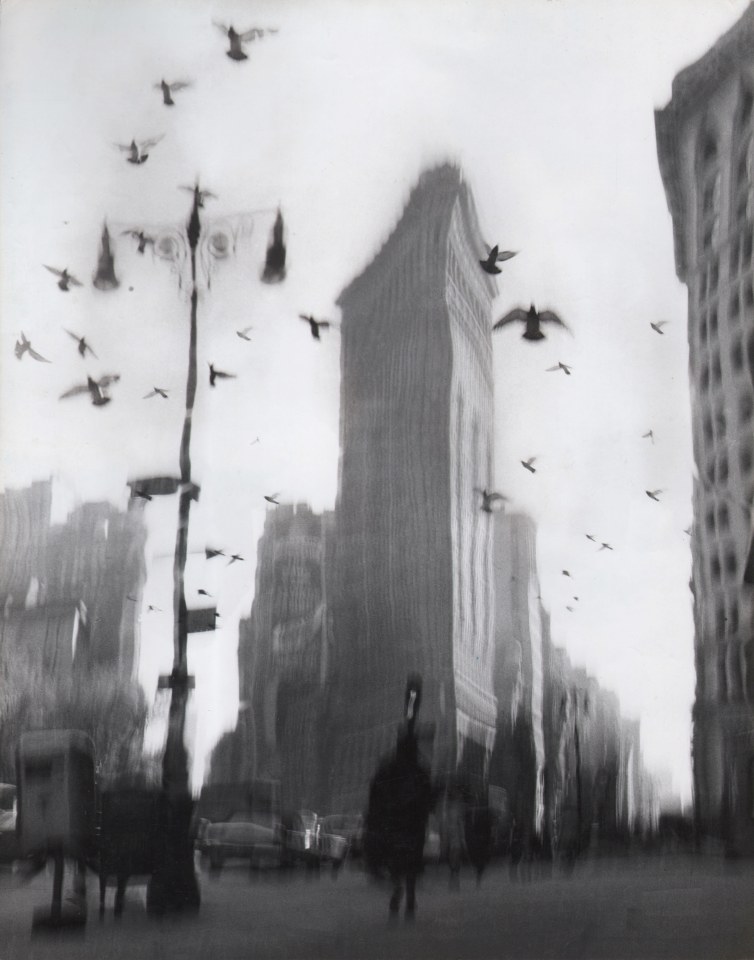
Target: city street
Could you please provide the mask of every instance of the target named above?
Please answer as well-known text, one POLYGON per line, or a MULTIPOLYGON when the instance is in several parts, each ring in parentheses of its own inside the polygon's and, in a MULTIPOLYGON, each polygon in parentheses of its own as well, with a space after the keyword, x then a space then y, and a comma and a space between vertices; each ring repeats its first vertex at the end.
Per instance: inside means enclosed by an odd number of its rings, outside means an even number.
POLYGON ((513 883, 503 865, 491 870, 478 890, 470 873, 463 872, 460 891, 449 890, 447 870, 436 866, 427 871, 419 888, 417 917, 413 922, 388 919, 388 891, 369 882, 360 870, 346 868, 336 880, 325 869, 319 878, 300 871, 286 877, 272 872, 250 876, 247 869, 228 867, 217 881, 202 876, 202 908, 196 917, 156 921, 145 916, 145 886, 129 886, 123 918, 116 920, 112 912, 113 891, 108 889, 108 910, 102 922, 97 916, 98 878, 89 874, 89 921, 83 929, 31 933, 33 909, 49 903, 52 877, 43 873, 26 883, 6 869, 0 875, 0 960, 57 958, 74 960, 120 958, 131 960, 270 958, 429 958, 641 958, 698 958, 702 960, 754 957, 754 868, 715 859, 657 858, 579 862, 571 879, 560 875, 513 883))

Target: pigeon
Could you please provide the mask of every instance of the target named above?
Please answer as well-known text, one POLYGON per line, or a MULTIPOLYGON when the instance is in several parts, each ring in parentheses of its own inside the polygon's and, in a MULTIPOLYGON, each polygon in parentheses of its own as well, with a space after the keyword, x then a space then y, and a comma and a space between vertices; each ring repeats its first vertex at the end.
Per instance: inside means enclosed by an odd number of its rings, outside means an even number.
POLYGON ((90 345, 86 341, 85 337, 81 337, 71 331, 64 328, 65 332, 78 343, 78 352, 82 358, 86 357, 87 352, 91 354, 96 360, 97 357, 90 345))
POLYGON ((309 324, 312 337, 317 340, 320 340, 320 328, 328 328, 333 325, 328 321, 317 321, 313 316, 300 314, 298 317, 309 324))
POLYGON ((203 190, 199 188, 198 184, 194 186, 181 185, 179 188, 190 192, 194 195, 197 206, 200 208, 204 208, 204 201, 206 198, 217 199, 217 195, 208 190, 203 190))
POLYGON ((280 493, 275 493, 271 495, 264 495, 264 499, 269 503, 279 505, 279 501, 277 499, 280 493))
POLYGON ((496 245, 489 249, 489 254, 486 260, 479 260, 480 265, 485 272, 492 275, 500 274, 502 272, 500 268, 496 266, 496 263, 505 261, 515 256, 517 252, 509 251, 499 252, 499 247, 496 245))
POLYGON ((603 542, 602 542, 598 552, 600 552, 603 550, 607 550, 614 551, 614 549, 609 543, 603 542))
POLYGON ((575 601, 579 601, 580 598, 578 596, 574 596, 573 599, 575 601))
POLYGON ((44 267, 49 271, 59 277, 58 286, 62 291, 67 292, 69 291, 69 285, 72 284, 75 286, 84 286, 77 278, 67 272, 67 268, 62 270, 43 264, 44 267))
POLYGON ((522 338, 535 341, 546 338, 540 328, 541 323, 554 323, 568 330, 567 326, 555 312, 549 310, 537 311, 533 303, 528 311, 521 308, 517 308, 511 311, 493 325, 493 331, 497 331, 507 324, 514 322, 522 322, 526 325, 522 338))
POLYGON ((693 535, 692 534, 692 529, 690 525, 689 527, 684 530, 684 533, 689 536, 693 535))
POLYGON ((248 335, 249 331, 253 330, 253 326, 248 326, 241 330, 236 331, 236 335, 240 338, 246 341, 251 341, 251 339, 248 335))
POLYGON ((659 334, 664 335, 664 331, 661 328, 665 325, 667 325, 668 321, 659 321, 657 322, 650 322, 650 327, 654 330, 659 334))
POLYGON ((198 595, 206 596, 206 597, 210 598, 213 596, 205 590, 201 588, 197 590, 198 595))
POLYGON ((254 445, 260 442, 260 437, 258 437, 254 439, 256 440, 251 441, 250 444, 250 445, 254 445))
POLYGON ((168 390, 164 388, 154 387, 152 391, 143 397, 143 399, 148 399, 159 395, 161 397, 167 399, 168 397, 168 390))
POLYGON ((126 235, 130 236, 134 239, 138 240, 138 253, 143 254, 145 251, 147 245, 154 245, 154 238, 147 235, 141 230, 130 229, 122 232, 122 235, 126 235))
POLYGON ((227 565, 230 565, 237 561, 244 561, 245 557, 244 559, 240 554, 231 554, 231 556, 227 565))
POLYGON ((508 498, 501 494, 496 492, 492 492, 485 489, 474 488, 476 491, 482 495, 482 501, 481 508, 484 512, 491 513, 496 512, 493 508, 493 504, 498 502, 507 500, 508 498))
POLYGON ((209 382, 211 387, 215 386, 216 379, 221 379, 236 378, 236 375, 217 370, 210 362, 209 367, 210 368, 209 375, 209 382))
POLYGON ((132 496, 137 499, 141 499, 152 502, 153 496, 137 486, 134 486, 132 496))
POLYGON ((164 106, 173 106, 174 102, 171 96, 172 92, 176 92, 192 85, 189 82, 181 81, 174 82, 169 84, 163 78, 159 84, 154 84, 154 89, 160 89, 162 93, 164 106))
POLYGON ((566 606, 566 610, 569 612, 574 612, 574 608, 570 606, 566 606))
POLYGON ((150 612, 162 612, 161 608, 159 608, 153 605, 148 605, 147 607, 147 611, 150 612))
POLYGON ((230 58, 239 61, 248 59, 247 54, 243 53, 242 44, 263 37, 268 34, 274 34, 278 32, 276 28, 252 28, 240 34, 234 30, 233 26, 227 27, 223 24, 213 21, 214 25, 227 36, 230 46, 226 54, 230 58))
POLYGON ((651 439, 652 444, 654 445, 654 437, 653 430, 650 429, 648 432, 642 435, 642 439, 647 438, 651 439))
POLYGON ((224 551, 219 549, 209 548, 205 548, 205 556, 208 560, 218 556, 225 556, 224 551))
POLYGON ((557 365, 549 368, 547 368, 546 372, 553 372, 561 370, 567 375, 571 376, 571 367, 559 361, 557 365))
POLYGON ((656 501, 659 502, 659 494, 664 491, 659 489, 652 491, 646 490, 645 492, 647 496, 656 501))
POLYGON ((127 162, 137 165, 145 163, 149 156, 148 151, 164 138, 164 134, 159 136, 138 142, 133 139, 129 145, 119 144, 114 144, 123 152, 128 153, 127 162))
POLYGON ((14 349, 15 356, 20 360, 22 359, 25 353, 29 353, 30 357, 41 362, 48 363, 52 362, 42 356, 33 349, 30 341, 26 338, 25 334, 21 331, 21 340, 16 342, 14 349))
POLYGON ((98 380, 88 377, 86 385, 78 385, 70 389, 60 396, 60 400, 78 395, 89 393, 95 406, 102 406, 110 402, 111 398, 103 391, 112 383, 116 382, 120 379, 119 375, 106 375, 98 380))
POLYGON ((593 542, 597 542, 596 538, 594 535, 586 534, 586 538, 593 542))
POLYGON ((526 469, 532 473, 536 473, 536 469, 531 465, 536 461, 536 457, 531 457, 524 461, 520 461, 522 465, 526 469))

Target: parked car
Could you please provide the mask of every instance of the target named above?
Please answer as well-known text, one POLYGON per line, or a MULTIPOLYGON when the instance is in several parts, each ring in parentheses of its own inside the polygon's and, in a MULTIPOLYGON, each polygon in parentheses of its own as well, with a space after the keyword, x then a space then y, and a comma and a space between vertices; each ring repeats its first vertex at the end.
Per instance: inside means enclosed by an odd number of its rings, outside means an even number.
POLYGON ((259 865, 260 861, 279 864, 281 855, 278 831, 275 827, 234 818, 229 821, 216 823, 200 822, 196 843, 196 848, 207 857, 210 869, 215 872, 221 870, 226 860, 236 858, 248 860, 251 865, 259 865))
POLYGON ((297 862, 303 862, 310 867, 318 867, 320 860, 320 842, 321 824, 316 813, 308 810, 302 810, 284 817, 280 830, 280 838, 283 851, 283 862, 290 867, 297 862))
POLYGON ((16 831, 17 810, 16 789, 15 785, 2 783, 0 787, 0 863, 10 863, 19 856, 19 852, 16 831))
POLYGON ((341 816, 333 815, 319 820, 318 827, 319 855, 320 861, 332 864, 334 874, 338 873, 349 853, 350 842, 341 827, 346 826, 341 816))

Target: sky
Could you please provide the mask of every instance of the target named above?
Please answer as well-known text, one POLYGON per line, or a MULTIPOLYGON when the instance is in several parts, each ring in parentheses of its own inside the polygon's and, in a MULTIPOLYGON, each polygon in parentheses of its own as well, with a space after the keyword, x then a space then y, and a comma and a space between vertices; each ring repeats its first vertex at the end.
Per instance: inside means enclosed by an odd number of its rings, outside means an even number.
MULTIPOLYGON (((247 214, 233 258, 215 265, 199 301, 199 382, 191 453, 202 496, 192 511, 187 589, 190 602, 200 587, 215 596, 222 629, 189 638, 189 663, 198 680, 189 716, 199 783, 207 750, 234 721, 238 704, 237 626, 253 600, 256 551, 271 493, 324 510, 334 506, 339 448, 339 335, 331 328, 315 343, 298 313, 339 320, 336 299, 387 239, 419 174, 439 162, 456 162, 472 190, 486 242, 519 251, 498 280, 492 320, 518 305, 555 309, 570 327, 531 345, 511 326, 494 335, 496 488, 536 520, 541 597, 551 613, 553 640, 618 695, 624 715, 641 718, 643 754, 650 770, 670 776, 676 793, 690 797, 690 715, 694 686, 689 537, 692 476, 685 289, 675 277, 671 223, 657 165, 653 112, 669 101, 674 74, 703 54, 746 8, 745 0, 331 0, 247 3, 193 0, 5 0, 0 15, 0 488, 17 487, 54 475, 62 513, 77 500, 106 499, 126 508, 128 478, 176 471, 187 355, 188 299, 166 262, 138 251, 126 228, 185 225, 192 197, 176 188, 196 181, 217 195, 203 210, 207 219, 247 214), (275 209, 284 213, 289 273, 281 286, 259 281, 275 209), (112 232, 119 290, 102 293, 90 285, 104 219, 112 232), (109 372, 121 375, 108 406, 94 409, 83 396, 58 401, 66 388, 109 372), (246 45, 247 61, 234 63, 214 22, 279 31, 246 45), (162 136, 144 165, 130 165, 115 144, 162 136), (63 295, 43 264, 68 269, 85 284, 63 295), (14 358, 13 347, 22 330, 50 365, 14 358), (246 558, 231 566, 202 557, 208 543, 246 558), (66 329, 87 337, 98 357, 81 360, 66 329), (189 81, 166 108, 154 83, 189 81), (209 390, 207 363, 237 375, 209 390), (155 385, 170 390, 169 398, 142 399, 155 385), (560 361, 572 366, 572 376, 546 370, 560 361), (524 470, 519 461, 536 455, 536 475, 524 470), (599 552, 586 533, 615 547, 599 552), (235 335, 251 325, 249 343, 235 335), (667 320, 660 336, 649 325, 667 320), (663 490, 655 503, 644 491, 663 490)), ((144 505, 149 573, 141 622, 140 678, 150 696, 172 659, 172 568, 177 502, 167 498, 144 505)))

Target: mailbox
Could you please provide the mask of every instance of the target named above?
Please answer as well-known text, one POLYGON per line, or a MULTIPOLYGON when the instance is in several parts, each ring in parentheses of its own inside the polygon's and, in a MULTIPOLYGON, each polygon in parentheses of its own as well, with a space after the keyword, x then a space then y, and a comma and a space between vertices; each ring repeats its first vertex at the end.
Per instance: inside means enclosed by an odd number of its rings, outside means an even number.
POLYGON ((92 850, 96 813, 94 763, 94 746, 89 736, 81 731, 52 730, 27 732, 21 736, 16 756, 18 795, 17 833, 22 854, 62 852, 73 857, 83 858, 92 850))

